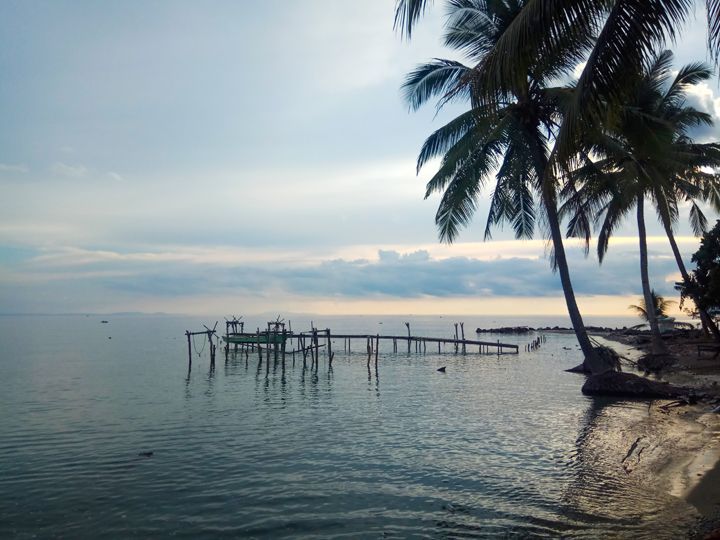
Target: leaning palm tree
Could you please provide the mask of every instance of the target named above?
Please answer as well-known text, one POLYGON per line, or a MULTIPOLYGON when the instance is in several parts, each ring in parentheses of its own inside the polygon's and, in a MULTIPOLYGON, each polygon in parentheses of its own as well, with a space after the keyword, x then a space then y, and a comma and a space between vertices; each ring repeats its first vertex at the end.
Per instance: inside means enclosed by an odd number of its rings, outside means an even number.
POLYGON ((494 178, 494 187, 484 236, 489 239, 493 225, 510 222, 518 238, 532 237, 537 221, 544 225, 552 246, 552 261, 559 274, 570 318, 585 358, 584 365, 588 371, 601 372, 609 369, 595 353, 584 326, 571 283, 557 209, 557 184, 545 181, 551 172, 550 151, 552 140, 561 119, 562 106, 572 91, 550 85, 553 81, 577 60, 571 47, 564 53, 525 65, 526 77, 509 89, 499 88, 491 101, 474 90, 477 68, 527 4, 527 0, 452 0, 445 43, 467 54, 474 66, 470 67, 459 62, 439 59, 420 66, 408 75, 404 87, 406 98, 412 109, 416 109, 433 98, 438 98, 440 107, 452 100, 463 99, 470 102, 471 108, 432 134, 423 145, 418 160, 418 171, 434 157, 442 157, 440 168, 427 184, 426 196, 436 192, 443 193, 435 219, 442 241, 453 242, 461 229, 471 221, 482 189, 494 178))
MULTIPOLYGON (((656 318, 666 317, 670 306, 676 302, 666 299, 662 296, 657 294, 652 289, 651 293, 652 305, 653 306, 652 311, 656 318)), ((627 307, 631 310, 642 319, 647 322, 649 321, 649 311, 644 296, 640 298, 640 299, 638 304, 632 304, 627 307)))
MULTIPOLYGON (((701 231, 707 222, 695 200, 713 200, 718 186, 718 176, 704 172, 703 167, 720 167, 720 147, 716 144, 695 144, 687 135, 688 130, 698 125, 713 123, 708 115, 686 105, 684 99, 686 86, 709 77, 709 71, 701 64, 685 65, 669 85, 672 53, 665 51, 656 56, 646 69, 627 75, 635 89, 624 106, 607 114, 600 125, 584 133, 586 164, 572 172, 563 194, 568 198, 563 210, 575 214, 569 223, 569 234, 589 238, 589 223, 593 214, 600 227, 598 238, 598 255, 601 262, 608 248, 610 238, 623 219, 635 209, 639 238, 641 282, 646 305, 653 305, 649 279, 644 204, 647 199, 654 203, 658 216, 666 231, 681 272, 684 266, 672 232, 672 224, 677 221, 679 201, 686 200, 691 203, 690 219, 694 228, 701 231)), ((653 310, 647 315, 653 336, 653 353, 666 353, 653 310)))

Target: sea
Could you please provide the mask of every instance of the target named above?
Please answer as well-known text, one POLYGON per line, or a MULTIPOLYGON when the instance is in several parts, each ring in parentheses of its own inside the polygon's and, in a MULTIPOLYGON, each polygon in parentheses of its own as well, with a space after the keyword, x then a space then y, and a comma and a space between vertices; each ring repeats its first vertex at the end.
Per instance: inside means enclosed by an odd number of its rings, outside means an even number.
MULTIPOLYGON (((540 332, 520 335, 476 334, 475 329, 508 326, 569 326, 565 317, 509 318, 486 316, 289 316, 282 320, 295 331, 331 328, 332 332, 407 335, 406 321, 413 336, 452 337, 462 321, 466 338, 519 344, 518 354, 479 353, 474 346, 456 352, 452 346, 408 351, 406 343, 382 342, 377 361, 368 362, 367 341, 335 339, 331 364, 324 346, 316 364, 300 353, 260 359, 255 352, 217 350, 216 364, 211 366, 208 341, 199 335, 191 344, 190 360, 185 332, 216 326, 220 335, 226 330, 223 316, 119 315, 0 316, 0 538, 614 538, 683 538, 698 516, 686 503, 626 474, 608 451, 607 418, 640 413, 648 405, 630 401, 594 399, 581 395, 582 376, 564 372, 582 360, 573 334, 540 332), (526 345, 540 336, 540 347, 527 352, 526 345)), ((588 318, 586 324, 603 326, 633 325, 637 320, 588 318)), ((275 316, 245 317, 246 329, 264 328, 275 316)))

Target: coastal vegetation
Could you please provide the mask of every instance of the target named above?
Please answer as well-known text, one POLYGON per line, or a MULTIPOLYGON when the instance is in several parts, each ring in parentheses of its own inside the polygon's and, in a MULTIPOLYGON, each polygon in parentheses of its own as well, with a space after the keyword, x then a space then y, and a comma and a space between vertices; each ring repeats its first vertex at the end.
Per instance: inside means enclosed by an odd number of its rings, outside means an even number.
MULTIPOLYGON (((713 172, 720 164, 720 147, 716 143, 696 144, 690 136, 692 128, 713 123, 710 116, 687 105, 686 88, 710 78, 712 69, 700 63, 685 66, 672 78, 672 53, 660 47, 675 36, 691 10, 690 1, 608 1, 448 0, 445 44, 466 55, 469 65, 452 60, 436 60, 420 66, 408 75, 403 89, 412 110, 435 98, 440 106, 462 100, 471 107, 431 135, 423 145, 418 160, 418 170, 435 157, 441 157, 441 167, 428 183, 426 195, 442 193, 436 220, 441 240, 452 243, 461 228, 471 221, 483 188, 493 188, 484 236, 489 239, 493 225, 509 222, 518 238, 532 237, 538 224, 550 243, 552 268, 559 272, 570 318, 584 356, 583 369, 596 374, 610 369, 591 346, 574 294, 561 233, 562 218, 568 218, 568 235, 584 238, 588 247, 594 223, 599 226, 598 253, 601 262, 615 228, 634 210, 638 227, 641 281, 645 306, 654 304, 649 279, 644 203, 651 201, 666 232, 683 280, 688 277, 672 231, 682 204, 689 204, 692 229, 699 235, 707 222, 698 201, 718 207, 718 176, 713 172), (583 70, 575 82, 572 73, 578 66, 583 70)), ((425 0, 397 0, 395 25, 407 38, 430 3, 425 0)), ((720 2, 708 1, 709 49, 716 59, 720 46, 720 2)), ((653 309, 648 311, 655 354, 666 354, 653 309)), ((720 337, 712 319, 699 307, 704 326, 720 337)))
POLYGON ((644 296, 640 298, 638 304, 632 304, 627 307, 631 310, 643 320, 649 323, 649 312, 653 312, 656 318, 665 317, 667 316, 669 307, 676 302, 665 299, 662 295, 656 294, 653 289, 651 292, 651 309, 648 309, 648 305, 644 296))
POLYGON ((680 292, 682 301, 692 299, 696 310, 703 311, 716 315, 720 310, 720 219, 712 229, 705 233, 701 239, 700 246, 690 261, 695 264, 695 268, 690 273, 688 277, 676 285, 680 292))

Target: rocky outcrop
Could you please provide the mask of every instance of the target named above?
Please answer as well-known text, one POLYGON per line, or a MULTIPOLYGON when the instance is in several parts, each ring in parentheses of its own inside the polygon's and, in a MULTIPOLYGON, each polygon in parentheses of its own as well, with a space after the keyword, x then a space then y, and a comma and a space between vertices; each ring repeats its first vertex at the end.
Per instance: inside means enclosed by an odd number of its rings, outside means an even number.
POLYGON ((533 327, 519 326, 516 327, 506 327, 490 328, 486 329, 478 328, 476 329, 476 333, 486 333, 509 334, 525 334, 537 331, 533 327))

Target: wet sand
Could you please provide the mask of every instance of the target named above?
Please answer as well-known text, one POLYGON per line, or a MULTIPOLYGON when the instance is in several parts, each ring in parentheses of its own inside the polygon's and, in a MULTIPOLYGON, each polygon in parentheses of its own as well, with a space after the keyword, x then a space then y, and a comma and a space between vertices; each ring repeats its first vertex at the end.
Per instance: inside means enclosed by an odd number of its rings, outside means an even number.
MULTIPOLYGON (((711 412, 717 405, 710 401, 702 401, 695 405, 674 406, 673 401, 663 400, 648 401, 647 416, 619 419, 617 428, 623 435, 623 444, 628 446, 626 456, 616 456, 627 474, 643 482, 649 482, 673 496, 684 500, 696 509, 701 517, 699 530, 690 535, 701 539, 711 530, 720 529, 720 414, 711 412)), ((697 340, 667 340, 671 352, 678 360, 678 364, 657 378, 673 383, 701 389, 712 395, 719 396, 720 360, 707 357, 697 358, 697 340)), ((644 353, 637 338, 615 333, 604 333, 596 338, 599 343, 610 346, 633 362, 644 353)))

